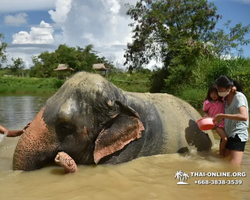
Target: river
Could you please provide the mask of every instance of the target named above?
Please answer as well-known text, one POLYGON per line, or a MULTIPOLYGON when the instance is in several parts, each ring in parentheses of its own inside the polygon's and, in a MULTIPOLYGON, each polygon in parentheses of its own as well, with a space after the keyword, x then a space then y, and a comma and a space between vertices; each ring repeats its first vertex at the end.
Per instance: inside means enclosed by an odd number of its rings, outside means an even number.
MULTIPOLYGON (((18 138, 5 138, 0 145, 0 200, 14 200, 18 199, 33 200, 90 200, 147 200, 151 199, 162 200, 168 199, 203 200, 216 199, 225 200, 238 199, 242 200, 249 199, 250 193, 250 170, 249 166, 250 162, 250 146, 249 142, 247 143, 241 168, 237 170, 243 177, 238 176, 234 177, 208 177, 214 172, 224 176, 228 172, 235 176, 236 171, 228 163, 227 159, 222 159, 218 157, 219 137, 214 133, 216 141, 211 153, 204 155, 199 155, 194 151, 187 156, 183 156, 176 154, 151 156, 137 159, 130 162, 115 166, 109 165, 87 166, 79 166, 79 172, 72 174, 64 174, 62 167, 55 165, 48 166, 42 169, 31 172, 12 171, 12 158, 18 138), (187 185, 178 185, 178 180, 174 175, 181 170, 190 176, 185 181, 187 185), (193 172, 198 172, 199 177, 195 177, 193 172), (234 185, 238 182, 242 184, 234 185)), ((10 129, 20 129, 33 119, 36 114, 45 103, 47 96, 0 96, 0 124, 10 129)))

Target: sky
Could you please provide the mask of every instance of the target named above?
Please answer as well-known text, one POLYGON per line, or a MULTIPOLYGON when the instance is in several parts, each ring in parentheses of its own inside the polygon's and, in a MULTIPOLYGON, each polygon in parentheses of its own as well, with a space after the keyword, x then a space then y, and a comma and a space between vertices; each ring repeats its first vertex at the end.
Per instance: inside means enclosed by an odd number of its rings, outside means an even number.
MULTIPOLYGON (((84 47, 89 44, 94 44, 94 51, 98 51, 100 56, 105 56, 108 60, 113 62, 117 67, 121 67, 124 60, 124 54, 127 43, 132 41, 131 27, 127 25, 132 22, 129 16, 126 15, 125 3, 135 4, 137 0, 42 0, 0 0, 0 33, 4 33, 5 37, 3 41, 8 44, 7 52, 8 56, 8 63, 10 63, 12 57, 15 58, 21 57, 24 61, 27 69, 32 66, 31 56, 38 55, 42 52, 47 51, 53 51, 57 48, 59 44, 66 44, 71 47, 79 46, 84 47)), ((244 25, 250 24, 250 0, 208 0, 215 3, 218 13, 223 16, 216 28, 222 28, 222 25, 228 20, 232 20, 232 25, 240 22, 244 25)), ((243 55, 250 58, 250 48, 245 46, 243 55)), ((147 68, 151 68, 154 61, 147 68)), ((246 37, 250 39, 250 34, 246 37)))

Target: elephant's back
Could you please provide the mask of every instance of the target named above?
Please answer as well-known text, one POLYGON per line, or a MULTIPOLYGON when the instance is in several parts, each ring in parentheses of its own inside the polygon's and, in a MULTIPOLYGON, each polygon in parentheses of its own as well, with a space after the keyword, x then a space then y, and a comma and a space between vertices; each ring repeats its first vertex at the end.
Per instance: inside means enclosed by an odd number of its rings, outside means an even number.
MULTIPOLYGON (((127 94, 149 102, 154 105, 159 114, 162 124, 166 142, 166 148, 164 151, 167 153, 175 153, 183 147, 188 146, 189 143, 192 143, 194 138, 190 139, 195 135, 191 135, 190 130, 196 134, 201 138, 206 135, 199 130, 197 130, 198 126, 197 126, 196 122, 201 116, 197 110, 193 108, 190 104, 177 97, 168 94, 154 93, 155 94, 149 93, 127 93, 127 94)), ((206 134, 208 134, 210 139, 213 141, 213 135, 211 131, 207 131, 206 134)), ((207 144, 197 144, 203 146, 209 145, 207 144)))
POLYGON ((172 95, 167 94, 155 93, 154 94, 148 93, 128 93, 130 94, 140 98, 144 100, 148 101, 154 105, 157 109, 163 121, 169 123, 167 124, 172 124, 176 126, 175 128, 178 128, 178 126, 182 125, 186 126, 185 121, 186 121, 191 118, 197 120, 201 117, 198 111, 191 106, 190 104, 179 98, 172 95))

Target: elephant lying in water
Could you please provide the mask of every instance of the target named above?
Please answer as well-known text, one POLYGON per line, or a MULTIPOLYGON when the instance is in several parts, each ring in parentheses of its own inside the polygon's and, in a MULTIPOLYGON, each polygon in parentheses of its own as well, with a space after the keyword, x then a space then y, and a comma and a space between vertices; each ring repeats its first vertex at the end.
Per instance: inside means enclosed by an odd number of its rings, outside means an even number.
POLYGON ((28 171, 38 169, 42 167, 47 163, 53 161, 58 152, 65 152, 74 160, 76 164, 116 164, 129 161, 139 157, 159 154, 176 153, 180 153, 188 151, 191 146, 196 147, 198 151, 205 151, 209 150, 213 144, 213 137, 212 132, 205 133, 199 130, 196 121, 201 117, 197 111, 187 103, 180 99, 171 95, 165 94, 135 93, 125 92, 115 86, 100 75, 82 72, 76 74, 66 82, 52 97, 48 99, 45 105, 36 116, 26 131, 19 140, 13 158, 13 166, 14 170, 23 170, 28 171))

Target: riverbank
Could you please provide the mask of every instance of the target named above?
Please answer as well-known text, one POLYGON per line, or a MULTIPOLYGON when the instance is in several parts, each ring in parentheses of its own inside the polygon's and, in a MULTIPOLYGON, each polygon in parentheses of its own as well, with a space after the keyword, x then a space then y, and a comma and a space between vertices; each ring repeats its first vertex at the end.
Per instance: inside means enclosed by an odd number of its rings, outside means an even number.
MULTIPOLYGON (((23 77, 25 78, 19 77, 0 77, 0 94, 16 94, 23 93, 21 94, 38 93, 52 93, 57 91, 62 85, 66 80, 60 80, 56 78, 29 78, 23 77)), ((132 76, 126 73, 120 73, 113 75, 107 76, 107 79, 115 85, 120 88, 126 91, 133 92, 149 92, 150 86, 150 84, 149 77, 143 74, 137 73, 132 76)))
MULTIPOLYGON (((0 77, 0 95, 26 95, 26 94, 30 95, 39 94, 52 95, 61 87, 65 80, 60 80, 56 78, 31 78, 9 77, 0 77)), ((142 93, 149 92, 150 88, 150 83, 149 76, 145 74, 133 74, 132 76, 126 73, 121 73, 123 74, 118 74, 107 77, 108 80, 115 85, 125 91, 132 92, 138 92, 142 93)), ((193 106, 200 109, 206 91, 199 90, 201 91, 193 90, 193 91, 187 90, 187 92, 183 93, 179 97, 189 102, 193 106)))
POLYGON ((65 81, 60 80, 56 78, 30 78, 10 77, 1 77, 0 80, 0 94, 29 94, 46 93, 50 93, 52 94, 58 90, 64 82, 65 81))
MULTIPOLYGON (((61 87, 65 80, 60 80, 56 78, 31 78, 9 77, 0 77, 0 95, 20 95, 27 94, 31 95, 35 94, 48 95, 52 95, 61 87)), ((125 73, 116 74, 107 76, 107 79, 112 83, 125 91, 132 92, 139 92, 144 93, 150 91, 150 73, 136 73, 132 75, 125 73)), ((197 109, 202 108, 203 103, 206 96, 207 88, 187 87, 180 92, 177 96, 191 104, 191 105, 197 109)), ((246 96, 250 99, 250 91, 249 87, 244 87, 248 90, 244 90, 246 96)))

